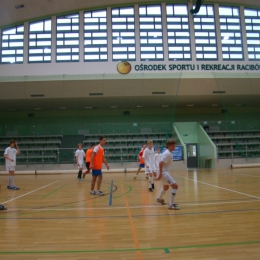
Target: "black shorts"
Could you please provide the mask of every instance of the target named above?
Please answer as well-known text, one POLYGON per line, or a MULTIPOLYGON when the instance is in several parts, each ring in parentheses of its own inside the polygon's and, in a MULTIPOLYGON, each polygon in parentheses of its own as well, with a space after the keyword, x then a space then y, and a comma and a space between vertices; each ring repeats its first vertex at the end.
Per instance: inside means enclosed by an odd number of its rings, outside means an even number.
POLYGON ((91 162, 86 162, 86 167, 89 171, 90 167, 89 169, 90 163, 91 162))

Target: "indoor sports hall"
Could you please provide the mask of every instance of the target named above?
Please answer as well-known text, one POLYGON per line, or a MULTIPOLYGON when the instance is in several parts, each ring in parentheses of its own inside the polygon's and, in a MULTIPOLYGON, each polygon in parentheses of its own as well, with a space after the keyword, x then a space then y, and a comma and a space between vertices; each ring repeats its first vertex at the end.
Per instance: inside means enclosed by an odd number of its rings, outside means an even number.
POLYGON ((2 154, 0 161, 0 259, 158 259, 217 260, 240 259, 260 259, 260 173, 260 2, 251 0, 196 0, 159 1, 155 0, 100 0, 96 1, 66 0, 10 0, 0 2, 0 149, 2 154), (152 180, 147 178, 143 167, 136 177, 142 155, 142 147, 153 140, 153 150, 162 157, 168 151, 171 160, 170 174, 178 186, 177 191, 171 188, 163 194, 164 204, 161 199, 163 183, 154 177, 154 189, 148 190, 152 180), (83 171, 79 166, 80 143, 85 154, 92 146, 104 149, 103 177, 100 190, 104 193, 92 192, 93 171, 85 174, 88 166, 82 163, 83 171), (166 141, 173 139, 177 142, 174 151, 166 150, 166 141), (10 150, 19 153, 11 160, 9 156, 10 150), (98 147, 102 135, 107 142, 98 147))

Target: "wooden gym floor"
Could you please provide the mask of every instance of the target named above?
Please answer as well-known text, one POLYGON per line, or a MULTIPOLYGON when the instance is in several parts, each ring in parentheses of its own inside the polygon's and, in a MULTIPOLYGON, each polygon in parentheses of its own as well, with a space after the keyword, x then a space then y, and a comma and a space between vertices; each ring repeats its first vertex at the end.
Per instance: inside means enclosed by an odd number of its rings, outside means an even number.
MULTIPOLYGON (((219 259, 260 259, 260 178, 259 169, 255 168, 248 169, 181 171, 173 171, 172 175, 180 186, 175 200, 182 210, 176 211, 168 210, 167 205, 163 206, 155 202, 161 184, 157 180, 154 193, 147 192, 148 184, 142 171, 137 180, 133 179, 134 173, 104 173, 102 191, 107 194, 103 197, 92 196, 89 193, 91 176, 87 175, 83 182, 78 182, 76 174, 20 175, 15 176, 16 185, 20 187, 20 191, 6 190, 7 175, 0 175, 0 203, 4 203, 8 210, 0 212, 0 259, 132 259, 186 259, 190 260, 219 259), (112 195, 110 197, 110 187, 112 179, 114 184, 112 195)), ((168 203, 170 195, 168 190, 164 198, 168 203)))

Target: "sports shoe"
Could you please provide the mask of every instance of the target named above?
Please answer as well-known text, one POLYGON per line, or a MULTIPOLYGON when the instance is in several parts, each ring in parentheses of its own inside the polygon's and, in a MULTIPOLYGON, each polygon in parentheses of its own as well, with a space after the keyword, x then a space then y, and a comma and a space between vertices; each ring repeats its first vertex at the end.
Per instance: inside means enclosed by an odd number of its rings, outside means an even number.
POLYGON ((178 204, 169 204, 169 205, 168 209, 175 210, 180 210, 180 207, 179 209, 178 204))
POLYGON ((77 179, 80 181, 82 181, 82 179, 80 178, 77 179))
POLYGON ((134 179, 138 179, 137 178, 138 175, 135 175, 134 178, 134 179))
POLYGON ((13 188, 9 185, 8 184, 7 189, 11 189, 13 188))
POLYGON ((13 186, 12 189, 15 190, 19 190, 19 188, 15 186, 13 186))
POLYGON ((90 191, 90 195, 96 195, 96 192, 93 190, 94 191, 90 191))
POLYGON ((152 185, 152 189, 154 190, 155 188, 154 184, 150 184, 152 185))
POLYGON ((146 179, 149 179, 149 177, 150 176, 146 175, 146 179))
POLYGON ((148 188, 148 190, 149 192, 153 192, 153 189, 152 188, 148 188))
POLYGON ((165 199, 161 199, 157 198, 156 201, 157 202, 163 204, 161 205, 165 205, 167 203, 163 200, 165 199))
POLYGON ((86 173, 83 173, 83 179, 85 179, 85 177, 86 173))
POLYGON ((0 210, 7 210, 7 209, 4 205, 0 204, 0 210))
POLYGON ((96 195, 100 196, 104 196, 105 194, 101 191, 96 191, 96 195))

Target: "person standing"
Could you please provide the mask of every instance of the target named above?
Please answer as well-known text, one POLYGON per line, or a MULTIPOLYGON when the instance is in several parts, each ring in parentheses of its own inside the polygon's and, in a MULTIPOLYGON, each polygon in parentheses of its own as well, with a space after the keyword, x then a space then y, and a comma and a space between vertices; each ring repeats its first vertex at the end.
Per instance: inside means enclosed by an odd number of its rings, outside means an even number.
POLYGON ((89 173, 90 171, 91 155, 92 157, 93 150, 95 146, 94 144, 91 144, 91 147, 88 149, 87 149, 85 157, 86 161, 86 166, 87 170, 86 171, 83 175, 83 179, 85 179, 85 175, 89 173))
POLYGON ((176 145, 176 141, 171 138, 167 140, 166 145, 166 149, 161 156, 161 160, 159 164, 159 175, 157 179, 157 180, 161 180, 163 186, 160 192, 159 196, 156 201, 161 204, 164 205, 166 204, 163 198, 164 193, 169 189, 169 186, 171 186, 171 190, 170 201, 168 208, 172 210, 178 210, 180 209, 178 205, 179 204, 174 204, 174 201, 178 187, 177 183, 175 181, 170 174, 171 165, 173 160, 172 153, 175 149, 176 145))
POLYGON ((157 176, 156 177, 160 176, 159 175, 159 164, 161 160, 161 157, 160 148, 159 146, 156 150, 155 157, 155 167, 157 176))
POLYGON ((95 195, 102 196, 106 195, 100 190, 102 179, 103 179, 102 172, 102 164, 103 162, 106 166, 108 171, 109 169, 109 167, 107 162, 104 156, 104 151, 103 147, 106 143, 106 138, 103 136, 102 135, 99 139, 99 145, 95 146, 91 157, 91 163, 90 167, 92 170, 92 175, 91 188, 90 195, 95 195), (97 180, 97 191, 94 190, 96 182, 97 180))
POLYGON ((146 146, 144 143, 138 155, 139 163, 139 168, 138 168, 136 173, 134 177, 135 180, 138 176, 138 175, 142 168, 145 168, 145 166, 143 158, 142 158, 144 150, 145 150, 146 146))
POLYGON ((15 185, 14 180, 14 176, 16 164, 16 155, 19 154, 20 154, 20 150, 16 141, 15 140, 11 140, 10 142, 10 146, 6 148, 4 154, 6 169, 9 173, 9 178, 8 182, 7 189, 19 190, 20 189, 16 186, 15 185), (14 148, 15 146, 16 148, 16 149, 14 148))
POLYGON ((75 152, 76 162, 77 165, 79 170, 78 175, 78 180, 81 181, 82 181, 82 175, 83 165, 85 154, 84 150, 82 149, 82 145, 80 142, 78 145, 78 150, 75 152))
POLYGON ((154 182, 154 177, 156 177, 155 161, 154 156, 153 142, 152 140, 148 140, 147 143, 147 147, 144 151, 143 155, 143 159, 145 164, 145 170, 147 175, 148 173, 149 179, 149 186, 148 190, 151 192, 155 189, 154 182))

